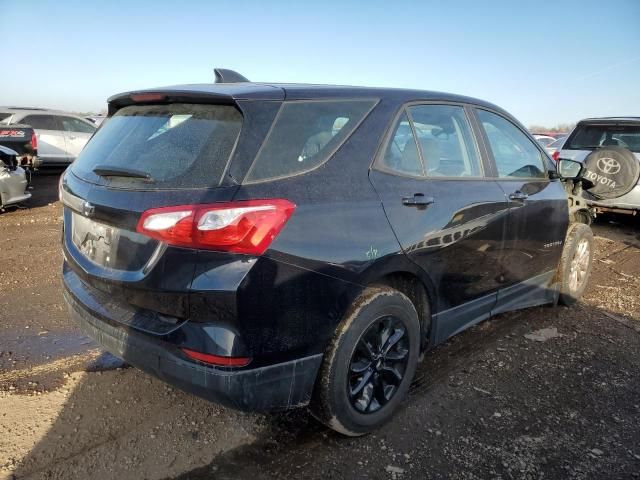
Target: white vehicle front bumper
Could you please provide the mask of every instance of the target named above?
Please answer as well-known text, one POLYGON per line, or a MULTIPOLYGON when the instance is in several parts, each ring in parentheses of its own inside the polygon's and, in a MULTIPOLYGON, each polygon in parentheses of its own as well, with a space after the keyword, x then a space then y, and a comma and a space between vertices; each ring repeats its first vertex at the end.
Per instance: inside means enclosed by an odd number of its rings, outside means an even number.
POLYGON ((26 191, 28 184, 25 173, 25 171, 19 167, 12 171, 6 168, 0 168, 0 206, 5 206, 23 202, 31 197, 31 193, 26 191))

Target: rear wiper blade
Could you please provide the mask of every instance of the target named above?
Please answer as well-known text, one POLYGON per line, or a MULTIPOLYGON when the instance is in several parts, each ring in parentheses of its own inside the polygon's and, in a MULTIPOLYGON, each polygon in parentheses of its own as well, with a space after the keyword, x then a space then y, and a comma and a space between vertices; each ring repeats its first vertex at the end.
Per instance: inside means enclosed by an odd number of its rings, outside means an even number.
POLYGON ((115 166, 101 165, 97 165, 93 170, 94 173, 100 176, 107 177, 120 177, 137 178, 142 179, 146 181, 154 181, 150 174, 139 170, 128 168, 115 166))

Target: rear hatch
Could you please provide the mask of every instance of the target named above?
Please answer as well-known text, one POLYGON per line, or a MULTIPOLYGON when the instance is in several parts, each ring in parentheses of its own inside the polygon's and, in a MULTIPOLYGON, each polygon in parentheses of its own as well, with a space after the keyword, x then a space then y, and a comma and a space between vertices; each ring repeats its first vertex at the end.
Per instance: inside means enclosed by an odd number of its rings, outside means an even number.
POLYGON ((640 120, 636 121, 621 121, 602 120, 600 121, 591 121, 578 124, 564 143, 560 154, 560 158, 568 159, 582 162, 594 150, 608 146, 617 146, 629 149, 640 161, 640 120))
MULTIPOLYGON (((15 124, 7 125, 0 122, 0 146, 4 146, 10 148, 20 155, 37 155, 37 151, 32 142, 34 141, 34 130, 28 125, 15 124)), ((4 115, 0 112, 0 119, 4 115)))
POLYGON ((184 102, 178 103, 150 104, 132 104, 119 109, 97 132, 64 176, 61 185, 61 196, 65 206, 63 243, 67 265, 83 282, 92 286, 112 301, 149 309, 171 317, 186 318, 188 314, 188 294, 197 258, 197 250, 167 246, 162 242, 136 231, 141 216, 146 210, 169 206, 222 202, 231 200, 237 188, 226 172, 242 130, 243 116, 237 104, 197 104, 184 102))

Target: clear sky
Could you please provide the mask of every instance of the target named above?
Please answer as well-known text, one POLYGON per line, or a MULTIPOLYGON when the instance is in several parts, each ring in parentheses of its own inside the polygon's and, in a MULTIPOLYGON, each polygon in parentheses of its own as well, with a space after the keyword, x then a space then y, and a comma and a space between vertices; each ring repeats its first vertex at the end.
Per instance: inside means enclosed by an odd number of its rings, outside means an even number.
POLYGON ((525 123, 551 126, 591 116, 614 115, 640 115, 640 0, 518 1, 480 0, 410 1, 243 1, 194 1, 0 0, 0 29, 2 33, 2 78, 0 82, 0 104, 40 106, 77 111, 101 111, 107 97, 120 91, 181 83, 212 83, 214 66, 235 69, 253 81, 302 82, 401 87, 446 91, 478 97, 499 104, 525 123))

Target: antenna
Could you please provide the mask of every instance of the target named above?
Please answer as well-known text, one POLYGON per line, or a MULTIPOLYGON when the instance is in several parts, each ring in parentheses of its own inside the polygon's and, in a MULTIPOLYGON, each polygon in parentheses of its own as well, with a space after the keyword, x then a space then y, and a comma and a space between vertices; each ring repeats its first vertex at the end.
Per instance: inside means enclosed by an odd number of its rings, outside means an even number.
POLYGON ((214 68, 215 78, 215 83, 231 83, 250 82, 247 78, 236 72, 232 70, 219 68, 214 68))

